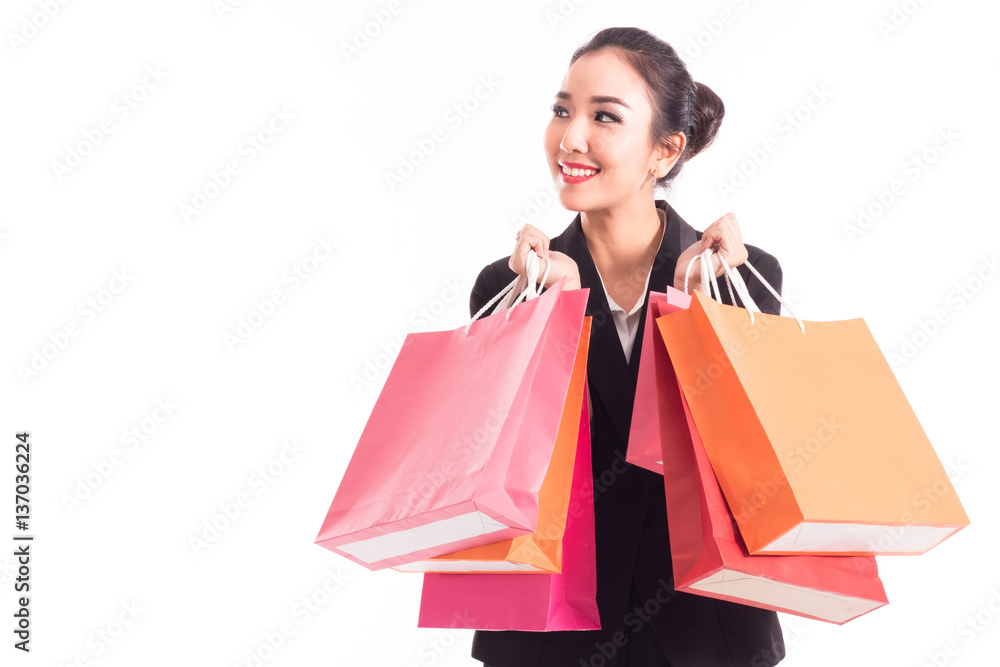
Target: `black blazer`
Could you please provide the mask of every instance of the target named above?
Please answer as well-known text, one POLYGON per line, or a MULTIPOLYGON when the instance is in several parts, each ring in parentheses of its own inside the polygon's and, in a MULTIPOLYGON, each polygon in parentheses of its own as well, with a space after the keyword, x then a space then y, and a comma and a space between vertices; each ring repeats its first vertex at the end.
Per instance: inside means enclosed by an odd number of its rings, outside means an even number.
MULTIPOLYGON (((769 667, 784 658, 784 643, 776 612, 674 591, 663 477, 625 462, 648 297, 647 291, 630 360, 626 361, 602 285, 583 233, 579 213, 570 225, 550 242, 550 248, 572 256, 579 268, 582 286, 591 288, 586 313, 593 318, 587 375, 592 405, 591 419, 597 571, 597 599, 602 630, 546 632, 476 631, 471 656, 493 667, 574 667, 596 664, 612 667, 622 638, 633 635, 640 623, 651 623, 672 667, 769 667), (643 619, 628 605, 632 581, 643 598, 656 612, 643 619)), ((690 226, 662 199, 654 203, 666 213, 667 225, 651 270, 649 290, 661 292, 671 285, 679 253, 701 238, 701 233, 690 226)), ((509 255, 482 268, 471 292, 470 311, 473 315, 517 275, 508 267, 509 255)), ((776 258, 748 244, 749 260, 779 293, 782 273, 776 258)), ((763 312, 780 313, 780 304, 742 264, 739 269, 755 301, 763 312)), ((723 300, 730 304, 728 290, 722 286, 723 300)))

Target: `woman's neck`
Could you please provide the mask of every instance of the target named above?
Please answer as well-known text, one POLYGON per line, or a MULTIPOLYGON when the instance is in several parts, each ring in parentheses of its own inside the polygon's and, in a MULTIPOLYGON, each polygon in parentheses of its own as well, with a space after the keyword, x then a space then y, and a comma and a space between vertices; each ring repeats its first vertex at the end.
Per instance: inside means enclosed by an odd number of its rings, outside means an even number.
POLYGON ((612 208, 581 212, 581 223, 586 240, 592 256, 598 264, 632 263, 648 257, 651 248, 654 254, 658 248, 661 235, 661 221, 653 199, 645 199, 612 208))

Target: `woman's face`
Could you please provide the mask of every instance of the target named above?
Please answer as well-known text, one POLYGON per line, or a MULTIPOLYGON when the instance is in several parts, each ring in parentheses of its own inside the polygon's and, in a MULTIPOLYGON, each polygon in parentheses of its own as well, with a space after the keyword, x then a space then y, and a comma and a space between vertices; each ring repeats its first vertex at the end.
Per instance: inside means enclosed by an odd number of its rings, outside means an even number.
POLYGON ((567 210, 588 211, 609 208, 626 201, 646 190, 652 191, 654 180, 649 171, 656 166, 664 176, 679 155, 675 149, 653 148, 649 139, 653 112, 646 94, 644 81, 614 51, 606 49, 582 56, 569 69, 556 96, 552 117, 544 135, 545 153, 563 205, 567 210), (584 168, 597 172, 592 175, 571 170, 584 168))

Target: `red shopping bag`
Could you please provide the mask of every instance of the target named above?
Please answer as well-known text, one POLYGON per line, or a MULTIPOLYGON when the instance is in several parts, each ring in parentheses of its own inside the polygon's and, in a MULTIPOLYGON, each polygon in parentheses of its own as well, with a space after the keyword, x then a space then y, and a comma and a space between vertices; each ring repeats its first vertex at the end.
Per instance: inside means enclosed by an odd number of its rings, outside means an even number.
POLYGON ((463 628, 485 630, 524 630, 529 631, 592 630, 601 628, 596 600, 596 565, 591 452, 588 407, 584 398, 580 413, 579 439, 576 451, 573 481, 563 540, 563 568, 561 573, 522 573, 454 574, 424 573, 418 627, 463 628))
MULTIPOLYGON (((660 412, 662 422, 683 425, 687 437, 665 436, 662 443, 668 521, 675 588, 682 591, 840 624, 856 618, 888 603, 874 556, 749 555, 711 466, 685 398, 681 395, 670 411, 660 412)), ((671 371, 667 380, 677 382, 671 371)))
POLYGON ((408 333, 366 424, 315 542, 373 571, 527 534, 535 531, 539 491, 550 461, 582 327, 589 289, 563 291, 564 278, 541 295, 453 331, 408 333))
POLYGON ((627 446, 626 461, 657 473, 663 474, 661 442, 662 437, 686 437, 687 433, 682 420, 669 420, 662 425, 658 415, 673 409, 679 402, 680 394, 668 356, 654 321, 660 316, 689 306, 691 296, 681 291, 669 286, 666 293, 654 292, 649 293, 629 438, 627 446))

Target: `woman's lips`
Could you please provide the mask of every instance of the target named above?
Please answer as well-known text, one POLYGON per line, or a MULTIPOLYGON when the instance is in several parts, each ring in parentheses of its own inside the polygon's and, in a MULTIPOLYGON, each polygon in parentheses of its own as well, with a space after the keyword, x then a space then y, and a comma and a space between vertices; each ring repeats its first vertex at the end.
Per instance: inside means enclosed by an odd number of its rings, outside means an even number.
POLYGON ((589 180, 601 172, 597 168, 586 165, 575 163, 570 163, 560 163, 560 172, 563 182, 572 184, 581 183, 589 180))

